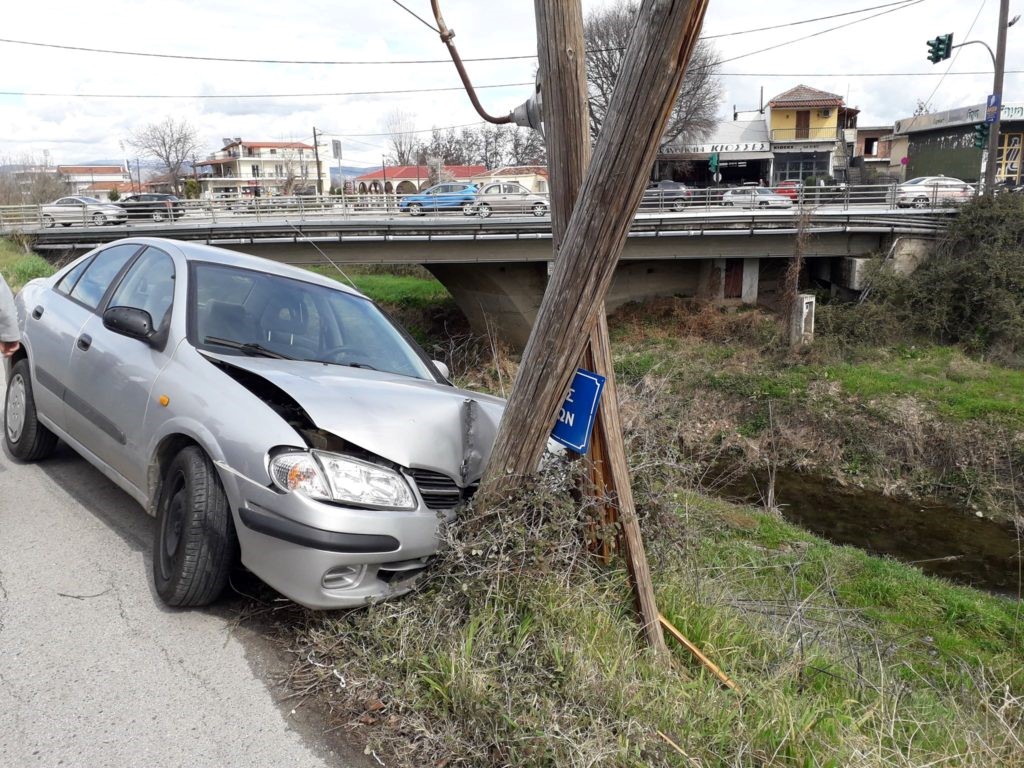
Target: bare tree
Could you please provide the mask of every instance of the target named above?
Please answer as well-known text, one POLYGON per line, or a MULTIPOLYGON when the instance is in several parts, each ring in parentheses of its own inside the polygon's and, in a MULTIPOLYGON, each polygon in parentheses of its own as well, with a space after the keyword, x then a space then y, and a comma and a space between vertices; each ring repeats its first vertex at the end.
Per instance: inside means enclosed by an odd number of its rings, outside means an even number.
POLYGON ((142 153, 158 160, 162 165, 173 187, 175 194, 181 194, 181 169, 186 161, 202 147, 195 128, 185 120, 177 121, 169 116, 161 122, 149 124, 134 132, 128 140, 129 144, 142 153))
MULTIPOLYGON (((589 93, 591 138, 595 140, 603 122, 638 11, 638 4, 632 0, 622 0, 617 4, 589 12, 584 25, 588 88, 589 93)), ((685 141, 698 140, 707 136, 714 128, 721 88, 716 76, 719 66, 717 53, 711 43, 700 41, 692 54, 679 95, 675 102, 662 139, 662 144, 667 144, 681 138, 685 141)))
POLYGON ((516 126, 509 133, 509 141, 506 158, 507 164, 515 166, 530 165, 547 165, 546 150, 543 139, 537 131, 516 126))
POLYGON ((26 155, 15 161, 9 158, 0 158, 0 205, 39 204, 49 202, 68 193, 67 186, 55 169, 44 162, 40 163, 35 157, 26 155))
POLYGON ((389 163, 396 165, 409 165, 414 163, 418 143, 415 133, 415 114, 396 108, 386 115, 382 121, 382 129, 389 135, 390 151, 387 159, 389 163))

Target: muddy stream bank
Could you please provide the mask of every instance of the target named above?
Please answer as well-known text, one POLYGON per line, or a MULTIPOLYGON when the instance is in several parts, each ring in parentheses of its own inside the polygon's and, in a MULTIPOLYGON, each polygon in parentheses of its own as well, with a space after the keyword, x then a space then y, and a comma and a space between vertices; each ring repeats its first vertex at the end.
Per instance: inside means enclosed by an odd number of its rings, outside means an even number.
MULTIPOLYGON (((874 554, 890 556, 919 568, 926 573, 978 588, 1013 597, 1019 596, 1022 570, 1020 535, 1014 525, 983 518, 939 500, 916 500, 888 497, 877 492, 842 486, 827 479, 780 468, 775 475, 775 502, 785 519, 835 543, 854 546, 874 554)), ((766 470, 756 472, 732 470, 715 473, 719 480, 710 484, 717 496, 762 506, 769 484, 766 470)))

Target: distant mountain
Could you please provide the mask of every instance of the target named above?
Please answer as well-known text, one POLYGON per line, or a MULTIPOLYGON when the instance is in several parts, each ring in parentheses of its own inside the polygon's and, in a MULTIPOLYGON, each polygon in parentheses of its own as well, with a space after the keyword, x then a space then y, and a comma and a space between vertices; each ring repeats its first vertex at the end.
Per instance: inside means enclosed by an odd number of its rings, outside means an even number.
POLYGON ((330 166, 330 182, 332 186, 338 187, 342 186, 344 179, 352 179, 365 173, 369 172, 372 168, 363 167, 343 166, 339 167, 335 166, 330 166))

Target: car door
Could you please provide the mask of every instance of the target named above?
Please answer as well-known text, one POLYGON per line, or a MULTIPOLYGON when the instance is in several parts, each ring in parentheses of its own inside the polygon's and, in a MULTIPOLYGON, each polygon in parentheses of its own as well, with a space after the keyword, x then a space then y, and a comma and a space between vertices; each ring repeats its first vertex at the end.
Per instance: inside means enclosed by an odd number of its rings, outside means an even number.
POLYGON ((499 183, 494 183, 483 188, 477 198, 478 204, 485 204, 493 210, 499 210, 502 202, 502 185, 499 183))
POLYGON ((141 249, 138 244, 121 244, 107 248, 78 263, 59 279, 53 290, 42 293, 35 305, 26 308, 27 313, 25 333, 29 348, 37 409, 60 429, 64 429, 66 424, 66 400, 68 390, 75 391, 75 383, 71 377, 69 366, 72 350, 84 326, 93 313, 108 285, 129 259, 141 249))
POLYGON ((456 185, 448 184, 439 187, 434 199, 434 204, 435 210, 448 209, 456 206, 455 195, 456 185))
POLYGON ((526 213, 529 209, 529 205, 527 201, 528 191, 523 187, 517 183, 506 183, 502 185, 503 197, 503 206, 505 210, 511 213, 526 213))
POLYGON ((60 223, 69 224, 83 224, 87 223, 85 203, 73 197, 59 199, 55 204, 54 213, 54 219, 60 223))
MULTIPOLYGON (((122 335, 105 327, 100 313, 94 313, 86 321, 73 348, 69 365, 70 380, 75 382, 74 394, 66 398, 66 428, 69 434, 138 488, 145 488, 148 457, 144 455, 146 444, 141 431, 154 380, 170 359, 173 348, 122 335)), ((161 249, 149 246, 135 259, 115 284, 101 308, 132 307, 149 312, 159 339, 169 326, 175 289, 175 266, 172 257, 161 249)))

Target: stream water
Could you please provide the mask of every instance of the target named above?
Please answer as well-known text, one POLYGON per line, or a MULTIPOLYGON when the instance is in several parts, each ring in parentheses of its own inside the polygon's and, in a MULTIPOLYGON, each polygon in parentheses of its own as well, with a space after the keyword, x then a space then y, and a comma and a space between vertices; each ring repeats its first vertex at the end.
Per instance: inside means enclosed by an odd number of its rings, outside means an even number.
MULTIPOLYGON (((841 486, 827 479, 780 469, 776 474, 775 498, 784 518, 835 543, 855 546, 875 554, 884 554, 914 565, 927 573, 979 588, 1017 597, 1021 576, 1021 543, 1014 525, 982 518, 940 501, 917 501, 888 497, 876 492, 841 486)), ((715 493, 726 498, 760 505, 767 482, 767 473, 732 473, 722 476, 723 482, 715 493)))

